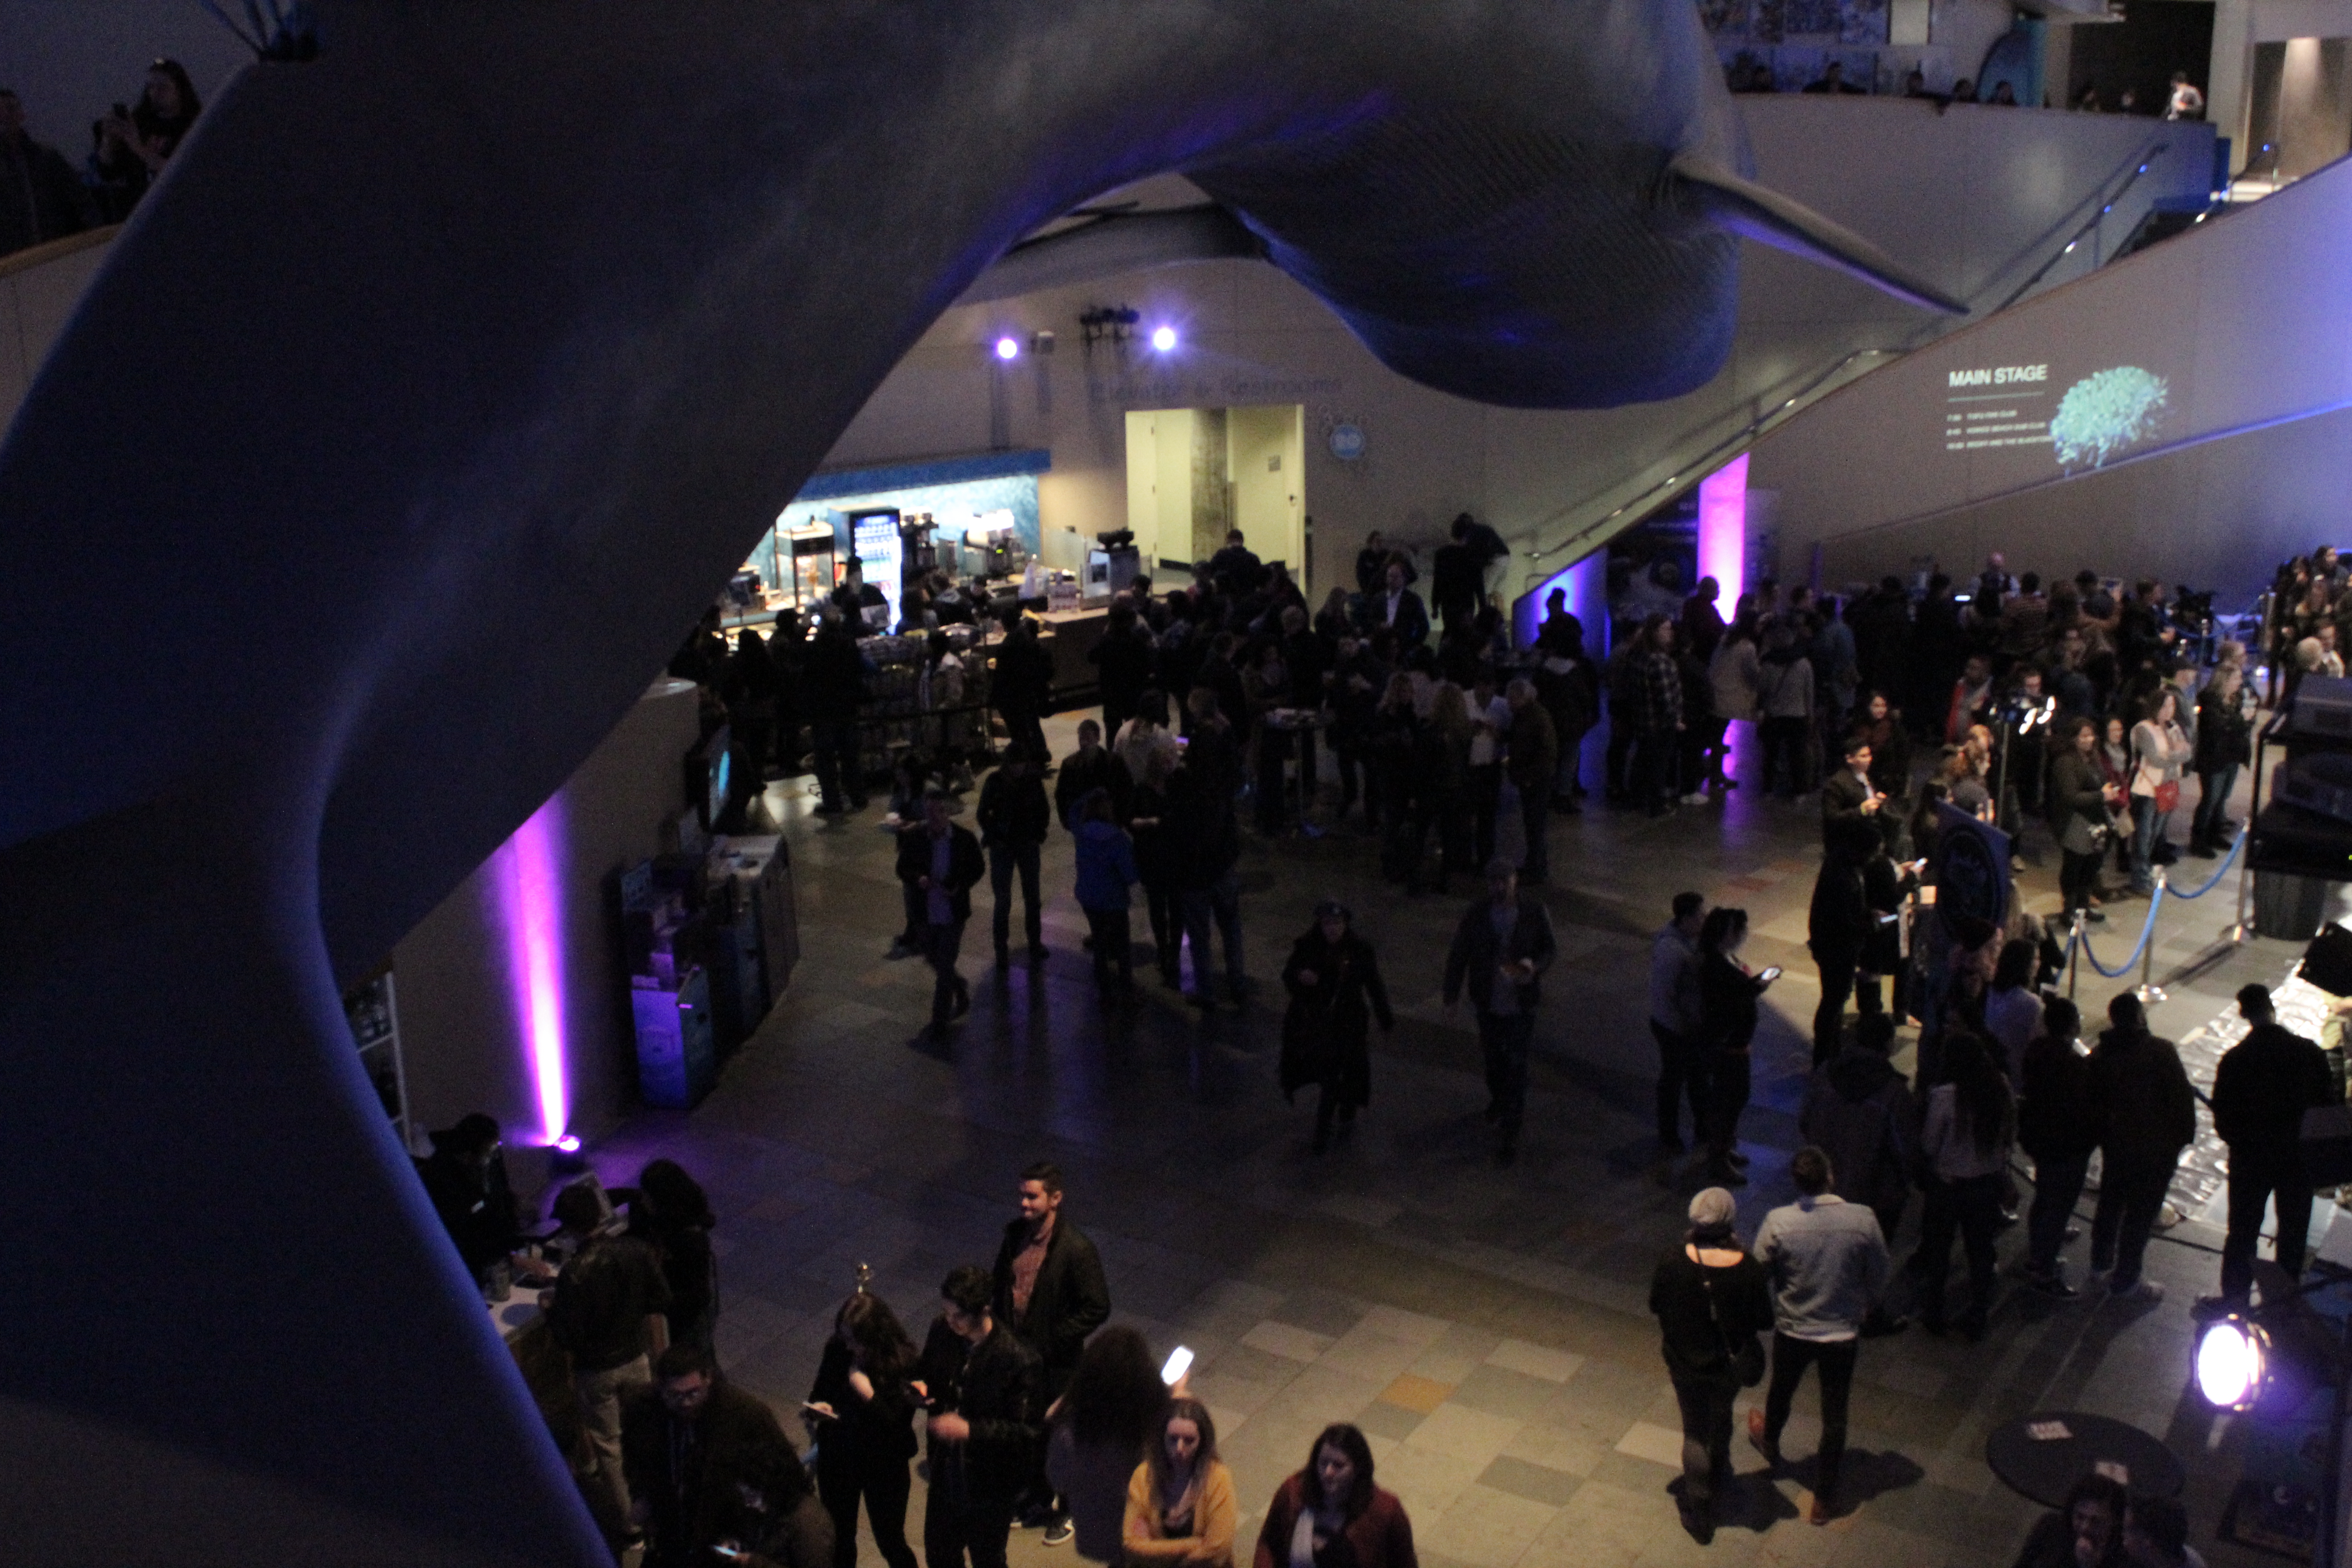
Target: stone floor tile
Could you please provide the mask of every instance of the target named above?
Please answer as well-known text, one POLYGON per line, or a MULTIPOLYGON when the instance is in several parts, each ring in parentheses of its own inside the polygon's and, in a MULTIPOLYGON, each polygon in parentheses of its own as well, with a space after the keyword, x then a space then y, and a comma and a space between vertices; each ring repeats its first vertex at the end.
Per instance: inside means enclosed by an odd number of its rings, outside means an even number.
POLYGON ((1556 1508, 1566 1504, 1582 1482, 1581 1475, 1534 1463, 1505 1453, 1490 1464, 1478 1479, 1478 1485, 1556 1508))
POLYGON ((1447 1337, 1457 1326, 1447 1320, 1405 1310, 1392 1306, 1376 1304, 1369 1310, 1358 1326, 1361 1329, 1407 1342, 1427 1349, 1447 1337))
POLYGON ((1558 1512, 1558 1505, 1536 1500, 1473 1482, 1443 1515, 1416 1530, 1416 1547, 1424 1529, 1433 1549, 1444 1556, 1477 1568, 1512 1568, 1558 1512))
POLYGON ((1438 1408, 1452 1394, 1452 1386, 1412 1373, 1397 1377, 1379 1396, 1381 1400, 1425 1415, 1438 1408))
POLYGON ((1337 1340, 1286 1322, 1266 1319, 1244 1335, 1241 1342, 1247 1347, 1301 1363, 1311 1363, 1318 1360, 1337 1340))
POLYGON ((1496 1458, 1526 1422, 1477 1411, 1450 1401, 1429 1414, 1407 1440, 1409 1446, 1475 1461, 1481 1468, 1496 1458))
POLYGON ((1524 1423, 1548 1414, 1560 1392, 1560 1384, 1490 1363, 1478 1368, 1455 1387, 1451 1403, 1482 1412, 1524 1423))
POLYGON ((1637 1422, 1623 1434, 1613 1447, 1617 1452, 1656 1464, 1681 1469, 1683 1436, 1679 1428, 1669 1428, 1647 1422, 1637 1422))
POLYGON ((1500 1341, 1499 1335, 1479 1329, 1455 1323, 1432 1342, 1409 1370, 1415 1374, 1450 1386, 1460 1382, 1483 1363, 1500 1341))
POLYGON ((1566 1383, 1583 1363, 1584 1358, 1572 1352, 1534 1345, 1518 1340, 1506 1340, 1486 1357, 1488 1364, 1554 1383, 1566 1383))

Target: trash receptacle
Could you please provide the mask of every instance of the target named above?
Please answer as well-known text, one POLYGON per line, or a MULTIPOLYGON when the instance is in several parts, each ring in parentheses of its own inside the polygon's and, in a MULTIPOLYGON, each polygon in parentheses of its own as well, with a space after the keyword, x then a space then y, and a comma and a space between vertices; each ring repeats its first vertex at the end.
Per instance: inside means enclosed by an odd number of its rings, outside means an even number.
POLYGON ((2330 883, 2326 879, 2285 873, 2256 870, 2252 892, 2252 926, 2261 937, 2305 942, 2316 935, 2324 923, 2330 883))

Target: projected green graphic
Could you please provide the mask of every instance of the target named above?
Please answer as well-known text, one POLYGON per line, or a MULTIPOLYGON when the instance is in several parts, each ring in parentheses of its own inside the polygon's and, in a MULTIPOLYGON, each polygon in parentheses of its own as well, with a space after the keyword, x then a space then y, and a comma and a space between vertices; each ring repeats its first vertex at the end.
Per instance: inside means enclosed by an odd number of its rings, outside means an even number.
POLYGON ((2165 378, 2133 365, 2103 370, 2074 384, 2064 393, 2048 428, 2059 466, 2068 470, 2101 468, 2107 459, 2155 434, 2168 400, 2168 386, 2165 378))

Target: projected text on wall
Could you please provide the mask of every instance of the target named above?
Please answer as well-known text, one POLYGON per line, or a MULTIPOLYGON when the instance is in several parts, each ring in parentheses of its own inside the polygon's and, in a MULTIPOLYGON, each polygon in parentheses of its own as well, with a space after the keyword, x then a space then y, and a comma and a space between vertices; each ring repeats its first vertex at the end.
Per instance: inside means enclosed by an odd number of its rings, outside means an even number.
POLYGON ((2125 365, 2097 371, 2056 392, 2051 364, 2043 363, 1965 367, 1948 370, 1942 426, 1944 451, 1987 454, 2011 448, 2047 457, 2059 469, 2070 473, 2096 468, 2156 437, 2170 395, 2167 379, 2137 366, 2125 365))

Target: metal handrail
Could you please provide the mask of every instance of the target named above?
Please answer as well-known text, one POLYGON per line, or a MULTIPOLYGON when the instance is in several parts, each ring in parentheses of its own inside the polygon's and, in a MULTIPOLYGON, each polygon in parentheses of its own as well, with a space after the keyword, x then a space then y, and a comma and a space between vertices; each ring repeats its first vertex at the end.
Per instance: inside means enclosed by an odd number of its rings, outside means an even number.
MULTIPOLYGON (((1788 383, 1756 401, 1778 404, 1688 460, 1675 465, 1678 472, 1642 491, 1597 520, 1576 527, 1550 544, 1528 548, 1527 559, 1539 563, 1584 542, 1631 511, 1646 512, 1720 466, 1720 462, 1801 409, 1860 359, 1906 354, 1944 334, 1944 321, 1927 322, 1895 346, 1853 350, 1827 369, 1812 374, 1783 397, 1788 383)), ((2172 150, 2169 137, 2159 132, 2095 184, 2093 191, 2069 209, 2053 227, 2066 239, 2033 274, 1985 315, 2006 309, 2032 289, 2090 232, 2097 227, 2156 160, 2172 150), (2094 204, 2099 210, 2068 234, 2063 226, 2075 215, 2094 204), (2120 180, 2109 195, 2109 184, 2120 180)), ((1987 278, 1988 289, 2053 237, 2047 229, 1987 278)), ((1548 523, 1597 504, 1608 492, 1606 489, 1559 509, 1532 531, 1539 533, 1548 523)))

